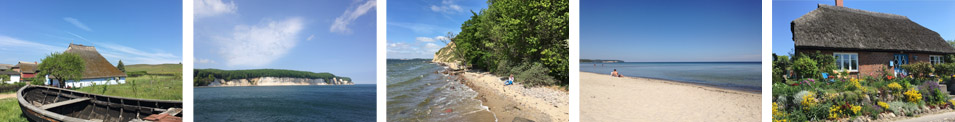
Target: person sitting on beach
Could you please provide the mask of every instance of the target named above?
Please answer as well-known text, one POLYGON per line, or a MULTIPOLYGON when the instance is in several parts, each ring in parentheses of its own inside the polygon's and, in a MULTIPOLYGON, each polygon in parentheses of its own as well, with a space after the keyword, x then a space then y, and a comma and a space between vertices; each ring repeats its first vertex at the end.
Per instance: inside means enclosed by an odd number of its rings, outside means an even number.
POLYGON ((624 77, 618 73, 616 69, 615 68, 611 74, 612 77, 624 77))
POLYGON ((507 81, 506 80, 505 86, 508 85, 512 85, 514 80, 514 78, 513 74, 510 74, 510 76, 507 81))

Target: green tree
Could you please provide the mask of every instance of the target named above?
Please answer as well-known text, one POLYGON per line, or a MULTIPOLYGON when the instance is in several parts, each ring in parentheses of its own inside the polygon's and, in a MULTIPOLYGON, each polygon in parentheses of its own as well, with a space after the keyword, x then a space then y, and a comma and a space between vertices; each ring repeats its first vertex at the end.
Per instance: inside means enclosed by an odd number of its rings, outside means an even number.
POLYGON ((121 71, 125 73, 126 72, 125 67, 121 59, 118 63, 117 68, 121 71))
POLYGON ((85 69, 85 63, 83 59, 78 55, 70 53, 54 53, 49 55, 43 59, 41 64, 39 64, 38 69, 40 72, 40 76, 50 75, 55 79, 59 81, 59 87, 63 87, 65 83, 65 80, 80 80, 83 76, 83 72, 85 69))
POLYGON ((817 62, 808 56, 804 55, 798 55, 795 59, 794 63, 792 68, 796 73, 797 76, 803 78, 818 78, 820 74, 819 73, 819 67, 815 64, 817 64, 817 62))
MULTIPOLYGON (((550 77, 560 82, 536 82, 545 85, 565 85, 569 84, 569 1, 565 0, 539 0, 535 1, 519 0, 489 0, 487 9, 480 10, 480 12, 471 11, 472 15, 470 19, 464 22, 461 27, 461 31, 456 35, 448 35, 455 47, 454 52, 455 56, 468 66, 474 69, 483 69, 499 75, 526 73, 540 74, 544 76, 527 74, 522 76, 535 77, 550 77), (542 70, 544 74, 526 70, 542 70), (519 71, 513 69, 524 69, 519 71)), ((536 79, 547 79, 545 78, 532 78, 536 79)))

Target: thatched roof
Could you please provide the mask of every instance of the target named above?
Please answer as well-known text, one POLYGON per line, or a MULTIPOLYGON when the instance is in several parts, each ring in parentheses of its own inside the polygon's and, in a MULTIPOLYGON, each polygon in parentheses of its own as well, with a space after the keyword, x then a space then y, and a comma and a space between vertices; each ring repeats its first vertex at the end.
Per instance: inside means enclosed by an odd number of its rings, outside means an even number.
POLYGON ((126 77, 126 74, 121 71, 113 65, 106 60, 93 46, 87 46, 76 44, 71 44, 65 52, 70 53, 76 54, 83 58, 85 62, 85 70, 83 75, 83 79, 92 78, 117 77, 126 77))
POLYGON ((18 67, 22 73, 36 73, 38 65, 34 62, 25 62, 21 61, 13 67, 18 67))
POLYGON ((14 65, 8 64, 0 64, 0 70, 7 70, 12 68, 13 66, 14 68, 14 65))
POLYGON ((874 12, 837 6, 819 4, 818 8, 791 22, 791 29, 796 48, 832 49, 849 50, 892 51, 926 52, 935 53, 955 53, 955 49, 945 42, 938 33, 920 25, 903 16, 892 14, 874 12))

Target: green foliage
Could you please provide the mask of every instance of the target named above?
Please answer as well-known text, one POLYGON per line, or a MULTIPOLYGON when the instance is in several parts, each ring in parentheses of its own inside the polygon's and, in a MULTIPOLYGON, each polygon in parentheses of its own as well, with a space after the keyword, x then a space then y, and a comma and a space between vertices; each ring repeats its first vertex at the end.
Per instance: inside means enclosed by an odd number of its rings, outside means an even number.
POLYGON ((3 74, 5 75, 0 75, 0 84, 7 83, 2 81, 10 81, 10 78, 12 78, 8 75, 7 75, 3 74))
POLYGON ((796 73, 797 76, 804 78, 816 78, 820 77, 819 70, 817 66, 817 62, 811 58, 805 55, 798 55, 796 59, 793 64, 793 69, 796 73))
POLYGON ((461 31, 456 36, 450 35, 451 41, 456 45, 454 53, 467 65, 477 69, 484 69, 496 74, 505 74, 515 67, 523 67, 518 65, 538 64, 547 69, 547 75, 559 81, 556 85, 565 85, 569 84, 569 1, 565 0, 542 0, 538 1, 516 0, 491 0, 487 9, 481 10, 479 14, 472 11, 472 17, 461 25, 461 31))
POLYGON ((928 76, 931 73, 935 72, 935 70, 934 68, 930 63, 926 62, 919 62, 915 63, 902 65, 900 67, 905 70, 909 72, 914 76, 920 78, 924 78, 928 76))
POLYGON ((63 87, 65 80, 78 80, 83 77, 83 72, 85 69, 85 64, 83 59, 78 55, 70 53, 54 53, 41 60, 43 62, 39 64, 38 69, 41 72, 36 76, 42 76, 49 75, 59 80, 60 87, 63 87))
POLYGON ((837 65, 836 65, 834 56, 830 54, 824 54, 819 51, 814 52, 816 53, 807 54, 813 61, 817 62, 818 69, 819 73, 825 73, 834 74, 833 70, 835 70, 837 65))
POLYGON ((786 77, 784 76, 787 76, 787 72, 791 69, 792 62, 790 60, 788 56, 778 56, 774 53, 773 52, 773 57, 774 59, 772 63, 772 81, 776 83, 786 82, 785 81, 786 77))
POLYGON ((511 69, 511 73, 515 73, 515 82, 519 82, 525 85, 532 86, 547 85, 556 84, 556 80, 552 78, 547 76, 549 71, 546 70, 550 70, 543 67, 543 65, 539 63, 535 63, 531 64, 523 64, 518 66, 511 69))
MULTIPOLYGON (((333 78, 351 80, 350 78, 346 77, 342 77, 336 76, 330 73, 318 73, 303 71, 288 70, 278 69, 264 69, 242 70, 230 70, 208 69, 194 69, 194 77, 207 76, 211 76, 215 79, 222 79, 226 80, 239 79, 253 78, 260 77, 286 77, 299 78, 322 79, 329 81, 333 79, 333 78)), ((197 82, 197 83, 193 85, 207 84, 209 83, 201 83, 197 82)))
POLYGON ((122 61, 121 59, 118 63, 117 68, 123 72, 126 72, 125 66, 122 61))
POLYGON ((939 76, 943 76, 950 77, 950 76, 955 75, 955 62, 951 62, 949 63, 943 63, 934 65, 935 71, 934 73, 939 76))
POLYGON ((135 77, 147 75, 147 71, 135 71, 133 72, 126 72, 127 76, 130 77, 135 77))
POLYGON ((25 122, 30 121, 24 116, 26 115, 23 115, 19 105, 20 105, 17 99, 15 98, 3 98, 5 99, 0 99, 0 121, 7 122, 25 122))

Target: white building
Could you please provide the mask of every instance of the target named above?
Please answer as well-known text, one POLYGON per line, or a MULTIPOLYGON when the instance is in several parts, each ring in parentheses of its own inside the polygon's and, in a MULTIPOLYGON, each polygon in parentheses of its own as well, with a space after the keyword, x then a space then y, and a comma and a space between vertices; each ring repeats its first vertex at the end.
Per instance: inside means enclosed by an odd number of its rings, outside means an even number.
MULTIPOLYGON (((85 62, 85 70, 83 73, 83 77, 78 81, 68 80, 64 83, 64 87, 84 87, 94 85, 94 84, 99 85, 110 84, 108 85, 117 84, 124 84, 127 75, 123 72, 110 63, 92 46, 87 46, 76 44, 71 44, 65 52, 66 53, 71 53, 76 54, 83 58, 85 62)), ((47 85, 51 85, 58 86, 60 82, 51 76, 48 76, 50 82, 46 82, 47 85)))

